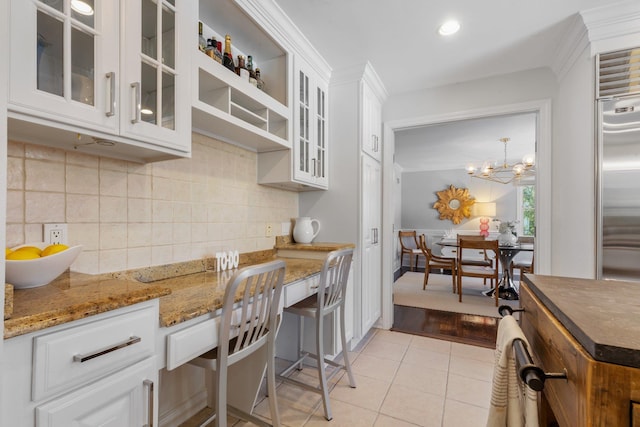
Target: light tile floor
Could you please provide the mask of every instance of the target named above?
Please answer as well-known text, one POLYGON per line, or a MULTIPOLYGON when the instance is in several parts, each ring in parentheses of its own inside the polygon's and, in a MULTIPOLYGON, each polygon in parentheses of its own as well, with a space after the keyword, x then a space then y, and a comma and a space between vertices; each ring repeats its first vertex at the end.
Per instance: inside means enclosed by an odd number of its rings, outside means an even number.
MULTIPOLYGON (((355 389, 349 388, 347 376, 343 374, 336 375, 337 384, 330 394, 333 414, 333 421, 325 421, 320 395, 288 384, 279 384, 278 389, 278 401, 282 424, 287 427, 327 426, 400 427, 407 426, 470 427, 484 426, 488 415, 494 359, 494 350, 385 330, 375 330, 350 356, 357 385, 355 389)), ((255 414, 269 418, 268 402, 266 398, 256 406, 255 414)), ((308 375, 311 382, 316 371, 307 367, 298 375, 308 375)), ((234 426, 247 426, 252 424, 237 421, 234 426)))

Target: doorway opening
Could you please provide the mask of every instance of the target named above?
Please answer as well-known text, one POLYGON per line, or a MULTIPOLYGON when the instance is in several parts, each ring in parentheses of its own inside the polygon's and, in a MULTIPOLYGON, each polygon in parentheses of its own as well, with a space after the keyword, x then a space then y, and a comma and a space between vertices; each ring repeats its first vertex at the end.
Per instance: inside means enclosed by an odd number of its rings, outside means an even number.
MULTIPOLYGON (((402 222, 397 219, 403 214, 397 210, 396 191, 404 179, 402 170, 398 170, 393 160, 397 135, 401 132, 423 126, 431 126, 467 120, 498 117, 532 113, 536 115, 535 134, 536 171, 535 182, 536 195, 535 210, 535 230, 536 234, 535 251, 541 255, 536 257, 536 273, 547 274, 550 269, 550 197, 551 161, 550 157, 551 145, 551 100, 541 100, 446 114, 394 121, 387 121, 384 125, 385 153, 384 159, 383 224, 386 239, 383 243, 383 309, 381 327, 390 328, 393 324, 393 273, 398 267, 396 259, 398 240, 397 233, 402 222)), ((458 150, 460 157, 464 156, 464 151, 458 150)))

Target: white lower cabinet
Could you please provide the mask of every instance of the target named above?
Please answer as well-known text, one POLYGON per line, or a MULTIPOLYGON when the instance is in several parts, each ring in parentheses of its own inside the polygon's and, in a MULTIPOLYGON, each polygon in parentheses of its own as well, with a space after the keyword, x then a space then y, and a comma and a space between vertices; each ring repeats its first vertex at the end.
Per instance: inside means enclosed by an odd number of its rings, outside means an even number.
POLYGON ((155 354, 158 325, 158 300, 152 300, 5 340, 3 352, 2 398, 0 414, 0 425, 13 427, 92 426, 135 427, 156 425, 157 413, 158 366, 155 354))
POLYGON ((157 384, 158 372, 155 363, 155 358, 149 358, 109 376, 104 379, 42 405, 36 408, 36 427, 98 426, 111 427, 136 426, 149 426, 153 425, 155 401, 155 388, 157 384))

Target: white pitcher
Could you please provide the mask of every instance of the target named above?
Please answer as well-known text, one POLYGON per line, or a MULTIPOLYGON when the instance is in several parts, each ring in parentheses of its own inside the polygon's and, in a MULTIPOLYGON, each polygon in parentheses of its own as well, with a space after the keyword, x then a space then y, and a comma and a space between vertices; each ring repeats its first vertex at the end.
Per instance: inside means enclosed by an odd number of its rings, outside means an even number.
POLYGON ((295 220, 295 225, 293 231, 293 237, 296 243, 311 243, 314 238, 316 237, 320 230, 320 222, 316 219, 312 219, 309 217, 300 217, 295 220), (313 226, 314 222, 317 226, 315 233, 313 226))

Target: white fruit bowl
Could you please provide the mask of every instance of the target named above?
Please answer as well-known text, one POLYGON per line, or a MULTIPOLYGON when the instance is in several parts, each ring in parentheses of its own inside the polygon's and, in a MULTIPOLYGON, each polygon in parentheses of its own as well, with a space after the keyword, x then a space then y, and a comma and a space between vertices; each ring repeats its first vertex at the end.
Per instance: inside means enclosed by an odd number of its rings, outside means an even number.
MULTIPOLYGON (((46 285, 52 281, 69 268, 82 250, 82 245, 77 245, 55 254, 44 257, 28 260, 5 260, 6 282, 13 285, 15 289, 33 288, 46 285)), ((41 249, 45 248, 50 244, 44 243, 31 243, 11 248, 14 250, 24 246, 35 246, 41 249)))

